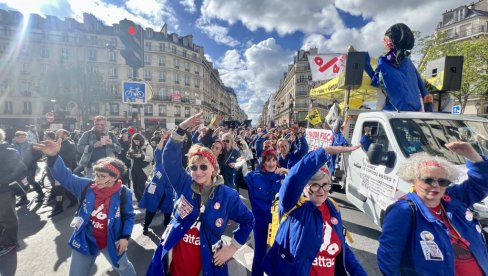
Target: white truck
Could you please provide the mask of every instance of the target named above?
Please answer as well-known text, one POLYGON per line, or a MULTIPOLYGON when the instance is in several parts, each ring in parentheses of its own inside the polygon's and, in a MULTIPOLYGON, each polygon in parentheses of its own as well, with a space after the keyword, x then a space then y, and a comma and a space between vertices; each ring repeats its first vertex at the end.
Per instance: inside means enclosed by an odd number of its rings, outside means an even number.
MULTIPOLYGON (((488 120, 481 117, 440 113, 406 112, 382 112, 362 110, 351 110, 347 113, 345 135, 352 145, 359 145, 366 128, 370 133, 369 138, 371 143, 367 149, 363 147, 351 153, 342 155, 335 172, 335 179, 343 186, 348 200, 367 215, 378 225, 382 225, 386 207, 408 192, 412 185, 399 179, 397 175, 398 165, 415 153, 424 151, 436 155, 440 155, 458 166, 460 170, 466 171, 464 158, 446 149, 444 144, 454 141, 462 140, 470 142, 479 153, 488 155, 488 120)), ((482 223, 488 226, 488 197, 482 202, 474 205, 473 209, 482 223)), ((487 233, 488 227, 484 227, 487 233)))

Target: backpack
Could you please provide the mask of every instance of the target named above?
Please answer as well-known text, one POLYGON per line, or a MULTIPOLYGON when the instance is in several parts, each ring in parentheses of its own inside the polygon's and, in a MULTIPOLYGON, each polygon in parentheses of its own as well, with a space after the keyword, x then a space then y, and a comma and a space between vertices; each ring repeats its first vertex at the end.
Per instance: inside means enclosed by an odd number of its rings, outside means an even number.
MULTIPOLYGON (((271 247, 273 244, 280 224, 296 209, 301 206, 309 199, 302 195, 297 202, 294 207, 293 207, 280 218, 278 212, 279 198, 276 198, 272 203, 271 209, 272 219, 270 224, 269 222, 268 230, 267 245, 271 247)), ((347 238, 350 243, 354 242, 350 234, 344 226, 343 229, 343 235, 347 238)), ((340 211, 339 205, 330 197, 328 198, 333 204, 338 211, 340 211)))

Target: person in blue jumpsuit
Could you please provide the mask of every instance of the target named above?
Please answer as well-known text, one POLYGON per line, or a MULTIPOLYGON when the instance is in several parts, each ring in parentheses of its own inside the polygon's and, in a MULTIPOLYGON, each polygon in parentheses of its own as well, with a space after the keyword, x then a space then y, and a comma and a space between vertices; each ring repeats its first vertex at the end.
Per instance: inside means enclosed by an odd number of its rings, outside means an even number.
POLYGON ((227 262, 234 254, 248 239, 254 224, 254 218, 250 210, 245 206, 236 190, 224 185, 223 179, 218 173, 218 163, 211 150, 199 145, 193 145, 188 154, 188 167, 190 174, 181 166, 183 135, 186 129, 203 123, 203 111, 182 122, 176 131, 172 133, 170 138, 163 151, 163 168, 167 175, 168 180, 175 190, 178 199, 176 203, 172 220, 166 229, 154 254, 146 274, 151 275, 164 275, 168 273, 181 275, 182 270, 189 271, 188 276, 207 275, 228 275, 227 262), (233 238, 229 244, 224 244, 221 239, 230 219, 240 225, 233 233, 233 238), (197 259, 189 259, 188 255, 181 256, 181 248, 185 248, 193 255, 201 256, 197 259), (196 247, 190 248, 189 242, 193 242, 196 247), (188 239, 190 231, 192 239, 188 239))
POLYGON ((431 156, 427 153, 414 154, 401 165, 398 171, 401 179, 413 184, 413 191, 401 198, 387 209, 379 242, 379 246, 377 255, 379 268, 384 275, 404 275, 408 274, 423 275, 488 275, 488 253, 480 224, 474 217, 469 207, 488 196, 488 158, 480 155, 468 142, 452 142, 445 145, 451 151, 466 159, 467 174, 468 178, 460 184, 454 185, 449 185, 461 177, 460 172, 456 166, 443 158, 431 156))
POLYGON ((290 143, 288 139, 282 138, 278 139, 277 143, 277 147, 279 152, 278 156, 278 160, 280 167, 290 169, 294 165, 308 152, 309 148, 306 138, 304 134, 291 134, 296 138, 290 143))
POLYGON ((102 253, 120 275, 136 275, 133 264, 129 261, 126 252, 135 220, 134 210, 132 204, 132 192, 119 180, 127 169, 123 162, 113 157, 108 157, 97 160, 93 167, 94 173, 94 180, 78 176, 72 173, 58 154, 61 148, 61 138, 56 141, 45 140, 33 147, 42 151, 47 157, 47 165, 52 174, 53 178, 74 195, 81 203, 78 211, 70 226, 74 228, 69 244, 72 250, 69 276, 88 276, 97 256, 102 253))
POLYGON ((169 223, 171 219, 171 214, 173 209, 174 197, 174 192, 173 188, 168 181, 162 165, 162 150, 169 137, 169 132, 162 132, 162 137, 155 150, 154 155, 154 160, 155 162, 152 176, 148 186, 147 184, 140 202, 139 200, 138 207, 141 208, 146 209, 145 217, 143 227, 143 235, 149 235, 149 227, 157 211, 160 210, 164 215, 163 227, 166 227, 169 223))
POLYGON ((223 176, 225 184, 232 188, 237 189, 235 182, 236 173, 235 166, 237 159, 241 156, 239 150, 235 146, 235 142, 233 134, 229 133, 222 134, 222 140, 224 147, 218 159, 220 170, 220 174, 223 176))
POLYGON ((277 160, 277 153, 272 149, 262 152, 262 161, 260 170, 254 171, 247 173, 247 164, 244 162, 237 163, 243 168, 244 179, 247 183, 252 212, 256 220, 253 230, 254 236, 254 255, 252 267, 252 275, 263 276, 262 262, 266 253, 267 245, 268 227, 271 222, 272 216, 270 211, 273 201, 281 186, 281 182, 289 169, 279 167, 277 160))
POLYGON ((370 58, 368 54, 366 56, 366 63, 365 70, 372 80, 372 86, 383 86, 386 93, 386 100, 382 110, 387 111, 423 111, 423 106, 422 101, 429 94, 421 77, 410 58, 410 52, 414 45, 415 40, 413 33, 408 26, 402 23, 398 23, 391 26, 385 33, 384 44, 388 52, 383 56, 378 59, 378 64, 374 72, 370 64, 370 58))
POLYGON ((290 169, 279 192, 279 207, 278 211, 281 216, 294 208, 303 193, 308 199, 305 203, 292 211, 280 225, 273 245, 265 257, 263 264, 264 272, 269 276, 296 275, 316 275, 311 273, 316 267, 318 255, 325 251, 337 254, 334 259, 328 261, 326 265, 333 270, 332 275, 367 275, 364 270, 345 241, 340 213, 328 197, 328 192, 331 187, 331 180, 326 168, 322 168, 328 159, 330 154, 336 154, 353 151, 361 146, 347 147, 341 147, 325 146, 309 153, 300 161, 290 169), (330 215, 328 220, 324 220, 324 211, 330 215), (332 236, 336 237, 336 243, 326 243, 332 241, 332 236), (338 248, 342 249, 340 251, 334 250, 338 248))

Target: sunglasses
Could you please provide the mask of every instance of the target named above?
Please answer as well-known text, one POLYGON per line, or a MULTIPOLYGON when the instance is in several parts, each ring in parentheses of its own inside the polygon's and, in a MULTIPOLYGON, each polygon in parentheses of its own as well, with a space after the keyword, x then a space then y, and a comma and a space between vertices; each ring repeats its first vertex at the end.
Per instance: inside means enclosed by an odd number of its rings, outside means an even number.
POLYGON ((191 171, 197 171, 199 167, 201 171, 206 171, 208 169, 208 165, 204 164, 200 164, 199 166, 195 165, 191 165, 190 168, 191 171))
POLYGON ((222 142, 226 143, 230 143, 230 140, 222 140, 222 142))
POLYGON ((435 179, 431 177, 423 177, 425 178, 420 178, 420 180, 429 185, 433 185, 436 182, 439 186, 444 187, 446 187, 450 185, 451 183, 451 181, 447 179, 439 178, 441 179, 435 179))
POLYGON ((322 189, 327 192, 331 190, 331 185, 330 183, 326 183, 322 185, 321 185, 317 183, 314 183, 309 186, 311 187, 309 187, 312 192, 316 192, 322 189))

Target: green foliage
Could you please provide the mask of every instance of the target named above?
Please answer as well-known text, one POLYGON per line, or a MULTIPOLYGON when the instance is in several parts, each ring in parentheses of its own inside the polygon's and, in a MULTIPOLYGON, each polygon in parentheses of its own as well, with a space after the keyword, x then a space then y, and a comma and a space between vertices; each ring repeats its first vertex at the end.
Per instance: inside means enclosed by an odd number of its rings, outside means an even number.
POLYGON ((488 95, 488 46, 488 38, 484 37, 454 42, 447 42, 447 35, 442 33, 438 33, 431 36, 421 38, 419 41, 421 48, 420 52, 423 58, 419 66, 419 72, 424 72, 427 62, 446 56, 464 56, 461 90, 450 92, 452 96, 456 98, 460 103, 462 108, 461 112, 464 112, 467 101, 471 96, 488 95))
POLYGON ((56 99, 56 101, 60 106, 65 107, 70 103, 75 103, 81 112, 82 120, 86 121, 88 117, 88 112, 91 104, 99 104, 101 98, 106 88, 102 75, 97 72, 90 71, 81 66, 56 66, 50 68, 43 76, 40 80, 40 84, 39 86, 41 94, 46 100, 51 99, 56 99))

